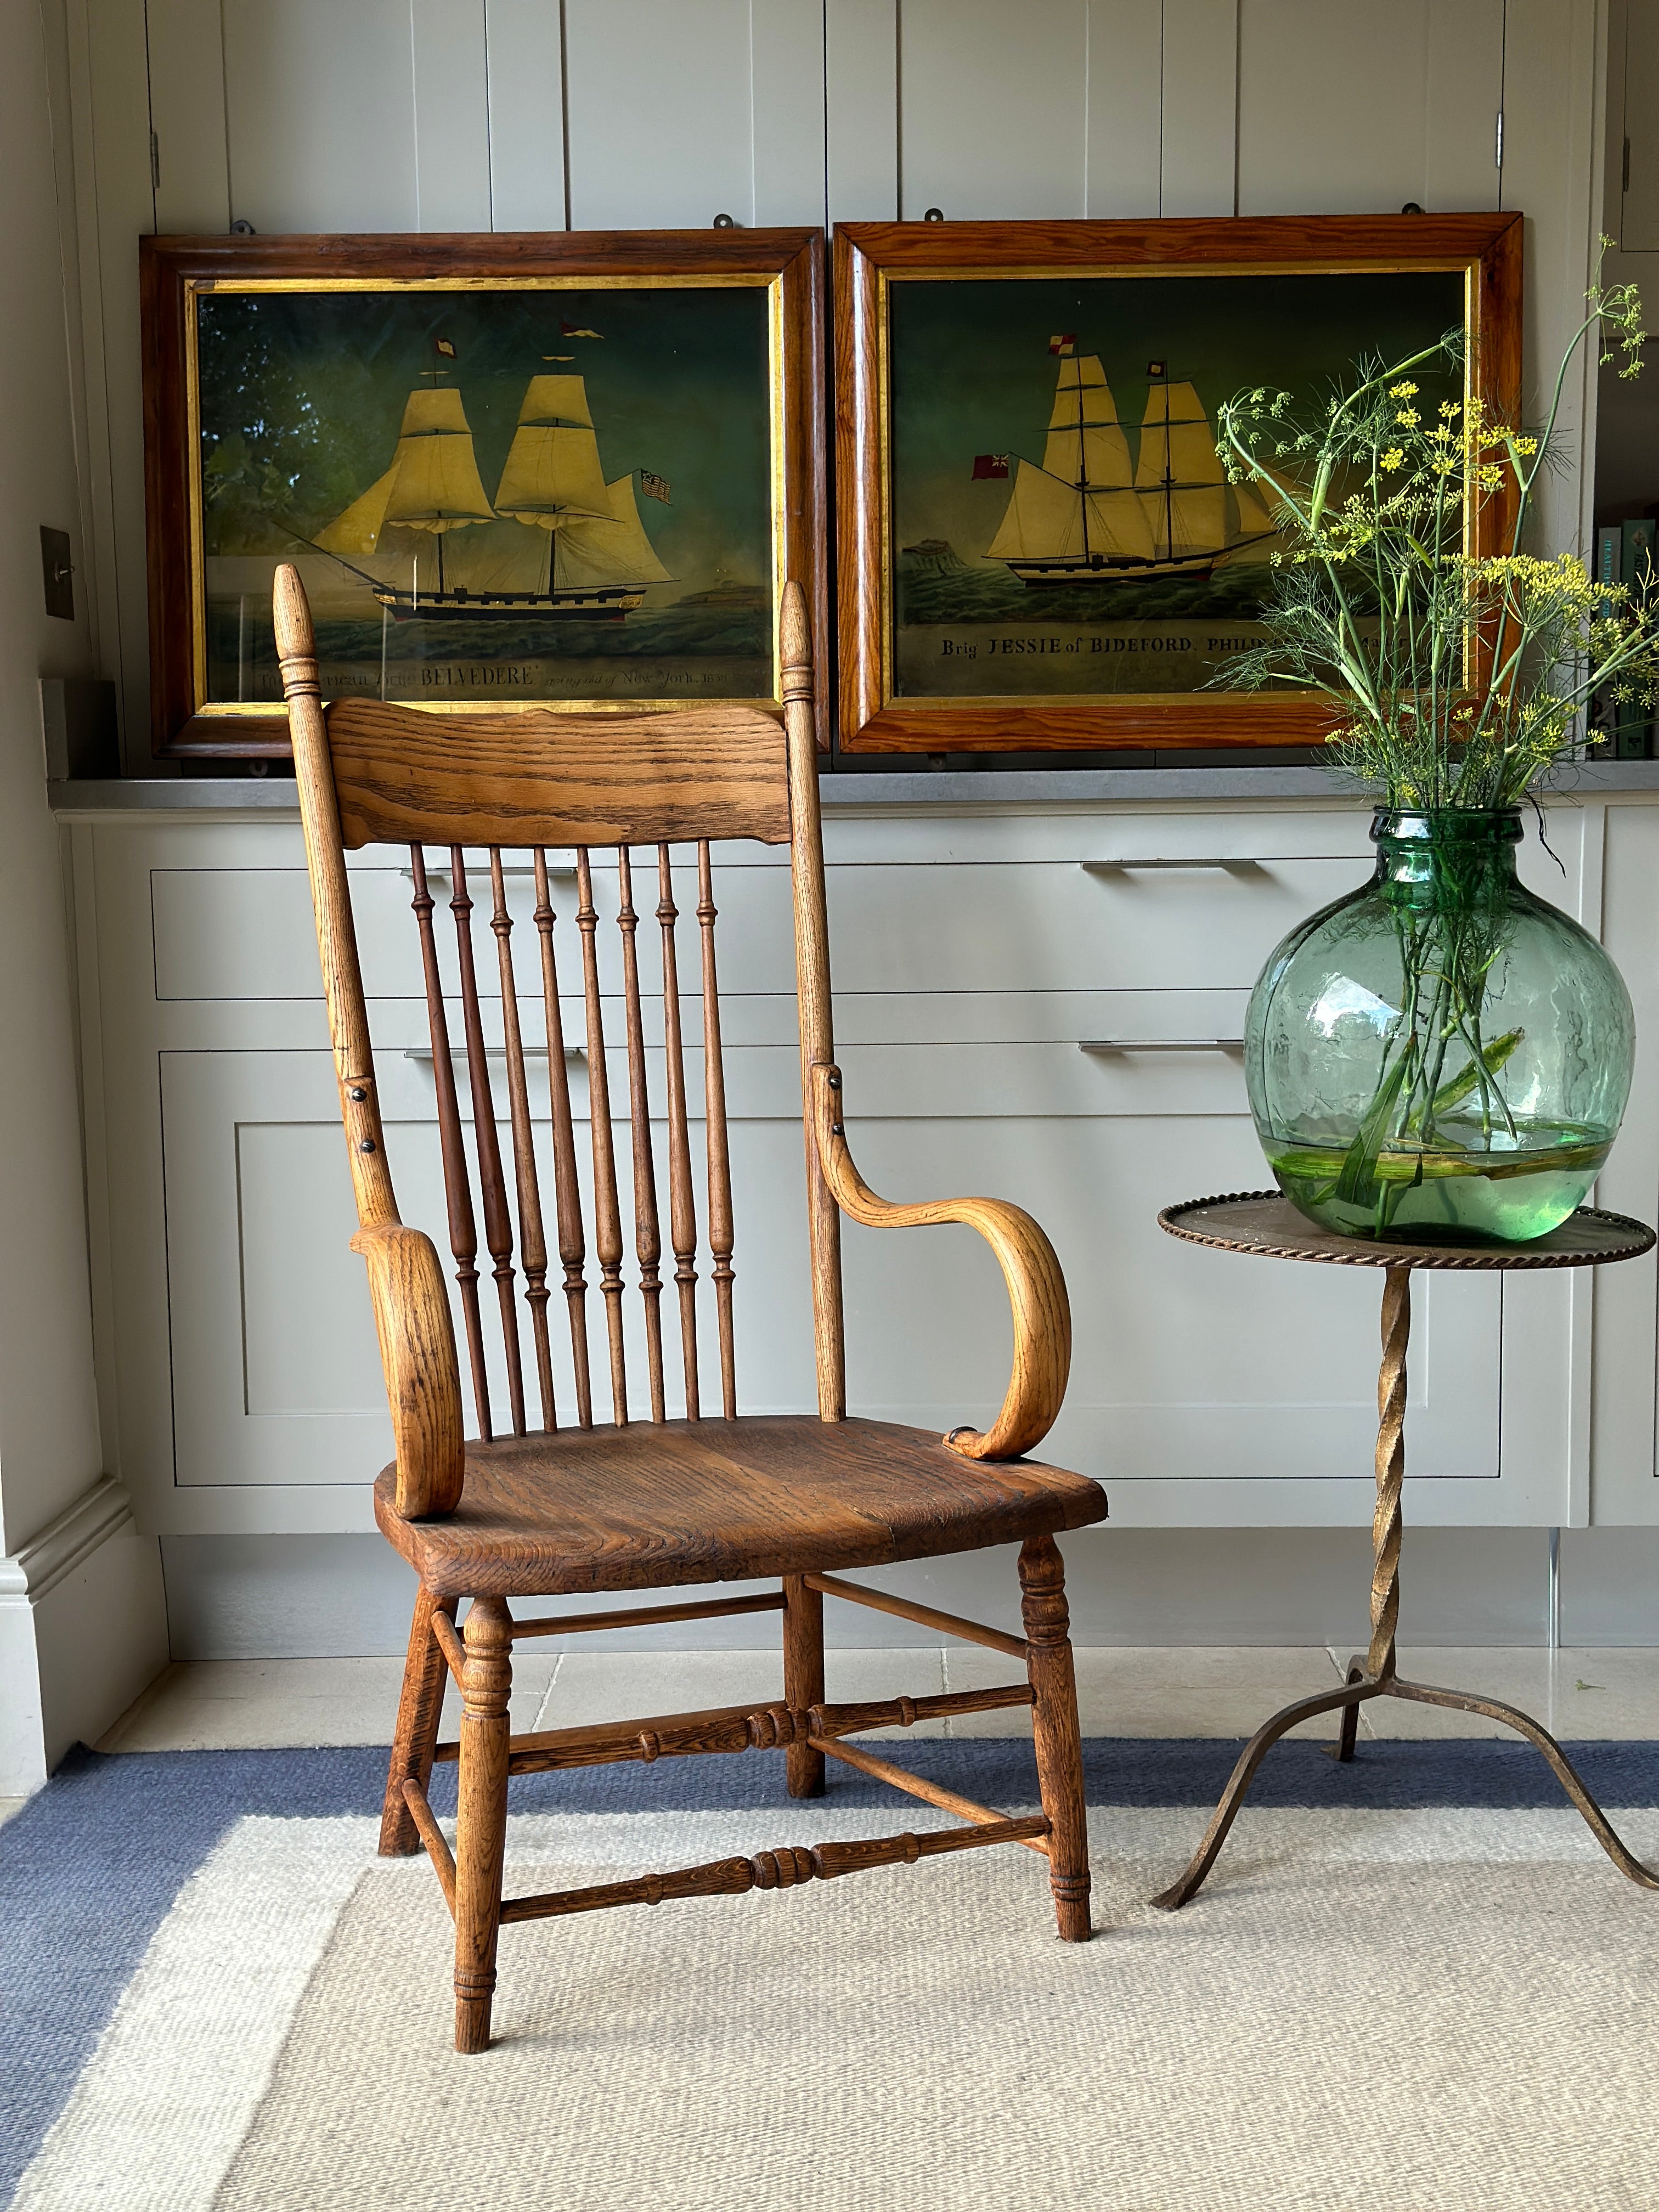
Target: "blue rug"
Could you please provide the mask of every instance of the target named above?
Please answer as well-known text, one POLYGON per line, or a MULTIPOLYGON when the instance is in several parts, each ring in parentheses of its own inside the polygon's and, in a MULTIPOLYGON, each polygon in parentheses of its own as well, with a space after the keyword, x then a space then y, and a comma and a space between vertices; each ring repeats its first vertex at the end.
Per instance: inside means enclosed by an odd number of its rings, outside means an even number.
MULTIPOLYGON (((0 1984, 6 1994, 0 2052, 0 2205, 6 2205, 91 2056, 121 1995, 182 1889, 236 1823, 253 1815, 296 1822, 379 1814, 386 1753, 367 1749, 99 1755, 77 1749, 46 1788, 0 1832, 0 1984)), ((1254 1808, 1399 1811, 1441 1808, 1527 1811, 1563 1805, 1562 1792, 1536 1753, 1524 1744, 1482 1740, 1361 1744, 1353 1765, 1341 1768, 1313 1742, 1281 1742, 1265 1763, 1251 1799, 1254 1808)), ((775 1816, 757 1844, 782 1840, 771 1828, 788 1808, 780 1753, 525 1776, 514 1784, 514 1814, 596 1814, 753 1811, 775 1816)), ((1208 1808, 1220 1791, 1240 1745, 1215 1740, 1101 1740, 1085 1743, 1087 1794, 1092 1807, 1208 1808)), ((1016 1739, 883 1744, 883 1755, 993 1805, 1029 1805, 1034 1796, 1030 1745, 1016 1739)), ((1590 1789, 1608 1809, 1659 1806, 1659 1744, 1593 1741, 1565 1747, 1590 1789)), ((891 1792, 845 1769, 831 1771, 829 1804, 850 1812, 893 1805, 891 1792)), ((453 1810, 454 1769, 438 1770, 432 1798, 441 1818, 453 1810)))

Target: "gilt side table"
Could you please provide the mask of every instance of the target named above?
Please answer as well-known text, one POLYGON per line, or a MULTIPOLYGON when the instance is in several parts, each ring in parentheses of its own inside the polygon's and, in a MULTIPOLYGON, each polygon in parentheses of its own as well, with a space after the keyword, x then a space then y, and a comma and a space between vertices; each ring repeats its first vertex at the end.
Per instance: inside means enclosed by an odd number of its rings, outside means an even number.
POLYGON ((1401 1680, 1395 1663, 1411 1275, 1414 1270, 1527 1270, 1591 1266, 1638 1257, 1655 1246, 1655 1231, 1633 1219, 1597 1209, 1582 1208, 1548 1234, 1521 1246, 1352 1238, 1320 1230, 1276 1192, 1225 1195, 1169 1207, 1158 1216, 1160 1226, 1175 1237, 1215 1249, 1275 1258, 1383 1270, 1370 1642, 1368 1652, 1350 1661, 1345 1686, 1288 1704, 1263 1724, 1244 1747, 1191 1863, 1176 1883, 1152 1901, 1170 1911, 1188 1903, 1205 1881, 1267 1749, 1291 1728, 1324 1711, 1341 1711, 1340 1733, 1334 1754, 1343 1762, 1352 1759, 1360 1704, 1375 1698, 1391 1697, 1480 1714, 1519 1732, 1540 1749, 1607 1853, 1624 1874, 1642 1886, 1659 1889, 1659 1875, 1629 1852, 1553 1738, 1532 1717, 1514 1707, 1461 1691, 1401 1680))

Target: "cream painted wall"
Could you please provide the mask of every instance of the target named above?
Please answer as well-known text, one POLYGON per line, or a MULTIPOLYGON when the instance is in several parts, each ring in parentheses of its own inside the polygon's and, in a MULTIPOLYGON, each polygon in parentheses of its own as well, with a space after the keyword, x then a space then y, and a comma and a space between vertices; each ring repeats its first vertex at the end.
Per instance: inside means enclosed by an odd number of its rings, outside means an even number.
POLYGON ((40 676, 88 674, 92 667, 75 406, 79 339, 60 240, 73 236, 70 166, 61 127, 69 78, 56 0, 0 0, 0 1790, 39 1779, 74 1735, 106 1727, 163 1654, 156 1547, 137 1541, 123 1500, 107 1486, 88 1519, 83 1502, 105 1474, 94 1367, 83 1170, 66 913, 58 831, 46 804, 39 688, 40 676), (76 550, 76 621, 52 620, 44 612, 38 530, 42 524, 69 531, 76 550), (113 1606, 118 1637, 110 1667, 100 1660, 113 1606), (120 1540, 98 1569, 88 1559, 112 1534, 120 1540), (64 1515, 75 1524, 64 1542, 49 1540, 64 1515), (72 1598, 80 1589, 88 1612, 78 1619, 72 1598), (48 1639, 66 1648, 46 1664, 48 1639))

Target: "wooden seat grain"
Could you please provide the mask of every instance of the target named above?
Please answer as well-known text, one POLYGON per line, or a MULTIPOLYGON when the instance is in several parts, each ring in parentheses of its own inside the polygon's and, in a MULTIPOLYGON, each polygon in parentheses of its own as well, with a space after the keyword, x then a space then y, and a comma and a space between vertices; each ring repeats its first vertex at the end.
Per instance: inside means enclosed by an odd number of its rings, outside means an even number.
POLYGON ((1105 1517, 1106 1498, 1095 1481, 1033 1462, 966 1462, 930 1432, 860 1419, 827 1425, 813 1417, 757 1416, 551 1432, 467 1444, 462 1502, 443 1519, 407 1520, 396 1510, 396 1466, 383 1471, 374 1490, 377 1522, 430 1589, 440 1595, 525 1596, 728 1581, 865 1567, 978 1548, 1082 1527, 1105 1517))
MULTIPOLYGON (((781 715, 754 704, 434 714, 372 700, 323 705, 310 613, 295 570, 277 572, 275 616, 342 1115, 397 1455, 374 1485, 376 1521, 419 1579, 380 1830, 383 1855, 427 1850, 455 1923, 456 2047, 487 2048, 501 1926, 663 1898, 774 1890, 942 1853, 1012 1843, 1046 1856, 1059 1934, 1075 1942, 1091 1932, 1080 1745, 1059 1534, 1105 1517, 1098 1485, 1029 1458, 1060 1413, 1070 1363, 1070 1312, 1060 1265, 1040 1226, 1015 1206, 981 1196, 894 1204, 872 1192, 854 1164, 834 1045, 810 638, 799 588, 782 593, 781 715), (790 848, 817 1413, 742 1414, 737 1322, 744 1249, 726 1109, 717 951, 716 848, 738 839, 790 848), (781 1748, 791 1796, 817 1796, 836 1759, 967 1821, 967 1826, 774 1850, 574 1891, 502 1899, 509 1779, 542 1768, 781 1748), (970 1225, 999 1261, 1013 1329, 1010 1382, 989 1425, 937 1435, 848 1415, 840 1247, 841 1215, 876 1229, 970 1225), (758 1705, 512 1735, 508 1715, 516 1639, 779 1611, 781 1697, 758 1705), (448 1256, 398 1212, 380 1106, 344 853, 376 843, 404 848, 426 996, 448 1256), (845 1706, 825 1701, 825 1597, 998 1650, 1024 1671, 1018 1683, 845 1706), (1042 1813, 1011 1820, 843 1737, 1011 1705, 1030 1705, 1042 1813), (839 1572, 1018 1543, 1022 1634, 961 1619, 839 1572), (775 1589, 526 1619, 508 1600, 773 1581, 775 1589), (426 1795, 440 1755, 459 1767, 453 1848, 426 1795), (574 848, 575 908, 553 898, 549 850, 574 848), (463 1705, 455 1741, 436 1742, 447 1677, 463 1705), (586 1097, 572 1096, 567 1022, 580 1026, 586 1097), (532 879, 534 911, 510 894, 509 876, 532 879)), ((923 1358, 932 1316, 918 1309, 915 1333, 923 1358)))

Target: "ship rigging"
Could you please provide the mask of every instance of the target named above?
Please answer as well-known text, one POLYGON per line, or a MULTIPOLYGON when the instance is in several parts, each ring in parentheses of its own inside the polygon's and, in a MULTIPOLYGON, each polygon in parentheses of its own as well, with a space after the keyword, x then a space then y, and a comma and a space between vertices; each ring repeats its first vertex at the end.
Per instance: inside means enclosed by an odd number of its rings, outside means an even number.
POLYGON ((530 380, 493 503, 485 494, 460 391, 450 386, 410 391, 391 466, 310 542, 368 583, 379 604, 396 620, 549 616, 620 621, 642 604, 647 585, 671 580, 640 523, 631 473, 606 483, 582 376, 537 374, 530 380), (433 584, 422 590, 422 540, 434 547, 433 584), (416 533, 399 544, 397 532, 416 533))
POLYGON ((987 551, 1028 585, 1176 575, 1207 578, 1219 561, 1274 535, 1273 520, 1250 487, 1227 483, 1208 419, 1190 381, 1170 382, 1164 362, 1149 363, 1150 386, 1134 464, 1098 356, 1062 360, 1041 466, 1020 458, 1006 514, 987 551))

